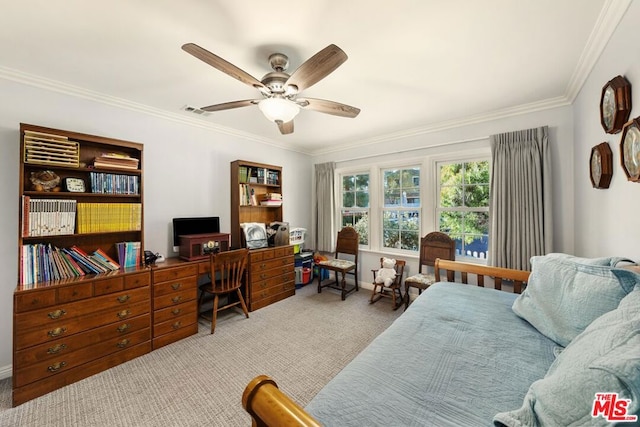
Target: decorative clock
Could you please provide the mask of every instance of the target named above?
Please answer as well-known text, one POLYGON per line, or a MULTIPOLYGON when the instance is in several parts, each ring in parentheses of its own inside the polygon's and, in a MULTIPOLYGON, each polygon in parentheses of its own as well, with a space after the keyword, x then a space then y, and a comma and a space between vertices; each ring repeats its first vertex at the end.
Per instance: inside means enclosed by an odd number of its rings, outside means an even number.
POLYGON ((620 144, 620 154, 622 167, 629 181, 640 182, 640 117, 637 117, 624 125, 623 131, 620 144))
POLYGON ((613 171, 613 156, 612 151, 608 143, 604 142, 593 147, 591 151, 590 164, 590 178, 594 188, 605 189, 609 187, 613 171))
POLYGON ((601 123, 606 133, 615 134, 621 130, 625 122, 629 119, 629 115, 631 110, 631 85, 623 76, 616 76, 603 87, 600 103, 600 113, 601 123))

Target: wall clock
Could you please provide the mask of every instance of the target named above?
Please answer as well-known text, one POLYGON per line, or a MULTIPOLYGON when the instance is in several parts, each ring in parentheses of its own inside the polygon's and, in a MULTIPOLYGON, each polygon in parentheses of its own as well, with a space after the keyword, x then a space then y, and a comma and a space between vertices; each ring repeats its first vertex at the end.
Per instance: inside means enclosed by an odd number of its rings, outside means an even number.
POLYGON ((614 134, 620 132, 625 122, 629 119, 629 115, 631 110, 631 85, 623 76, 616 76, 603 87, 600 103, 600 113, 601 123, 606 133, 614 134))
POLYGON ((620 154, 622 167, 629 181, 640 182, 640 117, 637 117, 624 125, 623 131, 620 144, 620 154))
POLYGON ((613 171, 613 157, 611 149, 608 143, 604 142, 593 147, 591 151, 590 164, 590 178, 594 188, 604 189, 609 188, 613 171))

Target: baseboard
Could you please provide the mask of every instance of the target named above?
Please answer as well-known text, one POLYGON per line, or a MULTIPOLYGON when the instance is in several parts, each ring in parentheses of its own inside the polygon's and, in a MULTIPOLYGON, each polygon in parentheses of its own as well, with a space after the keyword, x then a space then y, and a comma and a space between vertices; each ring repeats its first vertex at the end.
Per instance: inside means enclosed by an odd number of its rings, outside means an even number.
POLYGON ((12 376, 12 365, 7 365, 3 367, 0 367, 0 380, 8 378, 12 376))

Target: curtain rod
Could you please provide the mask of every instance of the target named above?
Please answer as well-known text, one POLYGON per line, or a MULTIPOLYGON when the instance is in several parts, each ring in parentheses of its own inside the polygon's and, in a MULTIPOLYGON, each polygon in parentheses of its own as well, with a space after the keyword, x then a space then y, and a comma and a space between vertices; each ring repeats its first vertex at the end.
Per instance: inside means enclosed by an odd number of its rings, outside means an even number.
POLYGON ((402 150, 397 150, 392 152, 373 154, 367 155, 341 160, 336 160, 336 163, 340 163, 357 160, 388 155, 393 154, 403 153, 439 147, 459 144, 479 141, 484 140, 489 140, 489 135, 484 137, 478 137, 469 139, 454 141, 445 142, 437 144, 426 146, 419 147, 409 148, 402 150))

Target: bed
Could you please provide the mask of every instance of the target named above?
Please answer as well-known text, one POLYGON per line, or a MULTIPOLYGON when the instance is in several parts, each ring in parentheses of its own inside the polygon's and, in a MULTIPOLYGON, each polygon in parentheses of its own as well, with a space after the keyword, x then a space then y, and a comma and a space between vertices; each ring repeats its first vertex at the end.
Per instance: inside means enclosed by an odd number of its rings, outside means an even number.
POLYGON ((440 260, 436 264, 436 283, 423 292, 404 313, 321 390, 304 409, 290 400, 268 376, 257 377, 246 387, 242 403, 257 425, 396 426, 440 426, 533 425, 542 424, 561 425, 606 422, 605 412, 592 417, 593 387, 610 386, 611 390, 629 401, 628 416, 637 414, 640 401, 640 288, 636 291, 640 276, 631 269, 616 268, 621 258, 582 259, 560 253, 532 259, 533 273, 440 260), (636 338, 621 337, 615 342, 595 344, 591 341, 624 334, 610 329, 626 321, 635 322, 636 338), (607 381, 599 382, 590 377, 594 360, 606 365, 603 371, 607 381), (460 283, 441 282, 440 269, 457 272, 460 283), (495 278, 495 289, 483 287, 485 277, 495 278), (588 373, 585 386, 575 371, 579 368, 588 373), (601 317, 605 317, 605 326, 598 324, 592 332, 588 327, 601 317), (476 276, 477 287, 467 284, 469 273, 476 276), (515 292, 502 291, 503 278, 515 292), (530 286, 521 294, 517 293, 528 281, 530 286), (577 348, 567 351, 572 340, 577 348), (620 310, 621 301, 626 301, 625 310, 620 310))

